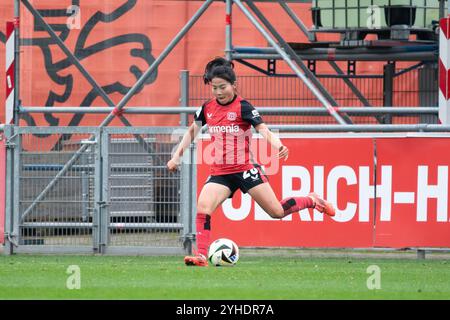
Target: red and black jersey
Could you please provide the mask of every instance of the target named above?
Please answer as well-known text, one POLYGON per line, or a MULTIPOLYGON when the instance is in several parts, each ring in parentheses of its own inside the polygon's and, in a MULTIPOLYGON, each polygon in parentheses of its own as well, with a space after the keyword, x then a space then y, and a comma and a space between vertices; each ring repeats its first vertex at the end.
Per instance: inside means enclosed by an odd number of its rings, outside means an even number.
POLYGON ((258 112, 250 103, 239 96, 235 96, 233 100, 225 105, 220 104, 215 98, 205 103, 196 113, 194 118, 199 124, 199 126, 208 125, 208 131, 211 136, 213 147, 212 153, 210 154, 204 152, 202 161, 211 164, 211 175, 221 175, 241 172, 252 169, 254 166, 251 161, 250 156, 251 127, 263 123, 262 119, 258 112))

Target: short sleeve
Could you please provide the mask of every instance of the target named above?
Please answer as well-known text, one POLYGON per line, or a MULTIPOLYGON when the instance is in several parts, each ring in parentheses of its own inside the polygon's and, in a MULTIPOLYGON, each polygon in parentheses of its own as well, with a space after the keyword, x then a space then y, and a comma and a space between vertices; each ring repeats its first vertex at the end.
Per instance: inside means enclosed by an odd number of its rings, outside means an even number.
POLYGON ((249 123, 254 127, 264 122, 261 117, 259 113, 248 101, 242 99, 241 104, 241 116, 243 120, 248 122, 249 123))
POLYGON ((204 111, 205 105, 202 105, 196 112, 194 116, 194 121, 197 123, 201 123, 201 126, 204 126, 206 123, 206 119, 204 115, 204 111))

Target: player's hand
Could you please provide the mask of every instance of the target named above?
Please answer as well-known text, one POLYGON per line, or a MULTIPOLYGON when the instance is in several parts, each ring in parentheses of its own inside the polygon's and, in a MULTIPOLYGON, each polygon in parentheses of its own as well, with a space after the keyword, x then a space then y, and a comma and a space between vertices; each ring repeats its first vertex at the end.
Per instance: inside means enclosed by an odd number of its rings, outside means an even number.
POLYGON ((277 158, 279 159, 284 158, 285 162, 288 158, 289 154, 289 149, 285 146, 284 145, 279 148, 279 153, 277 154, 277 158))
POLYGON ((180 164, 180 160, 177 158, 175 157, 170 160, 169 160, 167 164, 167 169, 168 167, 169 172, 175 172, 178 168, 180 164))

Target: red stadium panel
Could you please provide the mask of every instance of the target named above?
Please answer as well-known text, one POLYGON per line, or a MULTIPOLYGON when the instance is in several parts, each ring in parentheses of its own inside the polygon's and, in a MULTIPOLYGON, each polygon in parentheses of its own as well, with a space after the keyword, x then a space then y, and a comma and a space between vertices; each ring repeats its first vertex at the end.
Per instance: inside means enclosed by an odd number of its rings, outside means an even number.
MULTIPOLYGON (((332 218, 310 210, 305 210, 282 220, 272 220, 254 202, 249 196, 237 191, 232 200, 228 200, 212 215, 212 239, 224 237, 232 239, 240 246, 273 247, 344 247, 348 248, 377 247, 450 247, 450 237, 448 175, 450 138, 372 138, 368 137, 340 138, 291 138, 282 140, 290 149, 289 161, 278 163, 281 167, 277 170, 277 160, 265 168, 276 173, 269 176, 269 181, 279 199, 289 196, 301 196, 313 191, 323 195, 337 207, 336 216, 332 218)), ((207 164, 198 163, 198 194, 210 172, 207 164)), ((210 141, 203 141, 199 147, 199 154, 207 149, 210 141)), ((262 154, 255 149, 254 155, 262 154)))
MULTIPOLYGON (((392 174, 388 179, 390 186, 385 186, 392 190, 389 210, 385 210, 385 214, 380 214, 380 208, 377 208, 376 240, 375 245, 381 247, 450 247, 449 198, 448 188, 449 182, 448 168, 450 163, 450 140, 445 138, 403 138, 401 139, 377 139, 378 164, 379 168, 390 167, 392 174)), ((377 184, 381 184, 382 174, 379 174, 377 184)))
MULTIPOLYGON (((304 247, 371 247, 373 243, 373 206, 365 206, 365 211, 357 211, 359 193, 368 188, 373 169, 373 150, 372 139, 335 139, 323 138, 311 139, 284 139, 283 143, 290 148, 290 158, 285 162, 279 162, 280 168, 277 168, 278 162, 274 161, 270 164, 264 163, 259 149, 252 153, 258 156, 259 163, 265 164, 270 183, 279 199, 291 196, 301 196, 313 191, 322 194, 337 205, 337 215, 332 218, 312 210, 305 210, 287 217, 282 221, 272 219, 255 204, 248 195, 241 197, 241 193, 237 191, 231 202, 227 202, 215 212, 212 218, 212 239, 226 237, 234 240, 241 246, 281 246, 304 247), (362 177, 366 186, 358 188, 358 182, 362 177)), ((208 165, 198 164, 198 191, 199 193, 209 173, 208 165)), ((256 139, 252 147, 257 147, 256 139)))

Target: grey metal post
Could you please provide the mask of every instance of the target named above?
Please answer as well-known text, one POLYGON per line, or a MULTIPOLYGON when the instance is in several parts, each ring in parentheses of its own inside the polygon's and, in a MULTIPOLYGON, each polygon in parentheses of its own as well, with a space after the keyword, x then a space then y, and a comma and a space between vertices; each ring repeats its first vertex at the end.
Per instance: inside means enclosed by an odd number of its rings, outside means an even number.
POLYGON ((182 162, 180 168, 181 179, 180 192, 180 211, 181 219, 183 226, 183 234, 182 239, 184 248, 189 255, 192 249, 192 242, 193 238, 191 226, 191 212, 190 208, 191 198, 190 186, 192 182, 190 175, 190 169, 191 165, 190 161, 191 157, 191 149, 189 146, 183 154, 182 158, 182 162))
MULTIPOLYGON (((180 73, 180 106, 183 107, 188 107, 189 105, 189 71, 187 70, 182 70, 180 73)), ((180 116, 180 125, 183 126, 188 126, 188 114, 186 113, 181 113, 180 116)))
MULTIPOLYGON (((330 103, 322 94, 304 74, 298 68, 294 63, 289 55, 279 46, 259 23, 250 13, 240 0, 233 0, 238 6, 244 14, 257 29, 277 52, 295 73, 306 85, 310 89, 313 94, 336 120, 340 125, 346 124, 346 123, 333 107, 330 103)), ((296 61, 299 66, 302 66, 307 69, 303 71, 311 73, 301 61, 296 61)), ((246 3, 255 11, 254 5, 250 2, 246 3)), ((293 58, 297 57, 294 51, 293 56, 290 51, 290 53, 293 58)), ((287 47, 293 51, 288 45, 287 47)), ((315 77, 309 78, 314 79, 315 77)), ((281 39, 277 39, 278 41, 281 39)))
MULTIPOLYGON (((89 218, 89 212, 88 208, 89 204, 89 173, 85 171, 81 171, 81 179, 82 199, 82 221, 84 222, 88 222, 89 218)), ((82 165, 86 165, 85 161, 83 161, 82 165)))
POLYGON ((445 15, 445 1, 447 0, 439 0, 439 19, 442 19, 445 15))
POLYGON ((94 148, 94 205, 93 224, 92 229, 93 249, 95 253, 102 253, 103 249, 102 242, 102 214, 103 204, 102 193, 103 189, 102 184, 102 169, 101 140, 102 129, 101 128, 92 136, 96 137, 94 141, 91 140, 85 141, 86 145, 85 144, 86 148, 94 148))
POLYGON ((421 249, 417 249, 417 259, 420 260, 424 260, 426 258, 426 254, 425 250, 421 249))
MULTIPOLYGON (((387 63, 389 64, 384 65, 384 70, 383 91, 383 105, 386 106, 393 106, 393 88, 394 84, 395 68, 395 64, 391 63, 387 63)), ((385 119, 384 123, 390 123, 392 122, 392 118, 389 114, 383 118, 385 119)))
POLYGON ((110 214, 109 216, 110 205, 109 190, 110 182, 109 180, 110 172, 109 149, 111 136, 105 130, 100 130, 100 139, 101 143, 99 147, 101 162, 101 184, 100 188, 102 188, 100 204, 99 205, 100 211, 100 246, 102 254, 106 250, 109 243, 110 237, 109 227, 110 221, 110 214))
MULTIPOLYGON (((347 114, 359 114, 363 113, 368 115, 377 114, 391 113, 407 115, 437 115, 439 109, 436 102, 428 107, 418 107, 402 106, 401 108, 393 107, 373 107, 369 108, 356 106, 340 107, 339 110, 347 114)), ((280 106, 276 107, 256 107, 261 114, 283 115, 326 115, 328 112, 321 107, 295 107, 280 106)), ((24 107, 22 112, 27 113, 72 113, 79 114, 87 113, 91 114, 96 113, 109 113, 112 108, 108 107, 93 107, 89 108, 71 107, 56 107, 52 108, 42 107, 24 107)), ((181 107, 175 106, 173 107, 134 107, 126 108, 126 112, 132 114, 178 114, 182 113, 193 114, 198 110, 198 107, 181 107)))
POLYGON ((233 60, 232 59, 232 50, 233 52, 232 45, 232 9, 233 1, 231 0, 226 0, 226 16, 225 37, 225 58, 229 61, 233 60))
POLYGON ((190 194, 190 213, 189 217, 190 221, 190 230, 191 234, 194 234, 194 230, 196 230, 196 226, 197 204, 197 142, 194 142, 191 146, 191 161, 192 165, 190 167, 191 191, 190 189, 191 196, 190 194))
POLYGON ((22 161, 20 156, 22 151, 21 138, 21 134, 17 134, 16 131, 13 140, 14 145, 13 150, 14 158, 13 169, 13 204, 12 208, 13 220, 13 234, 16 238, 17 243, 20 244, 20 227, 19 229, 20 221, 20 175, 21 163, 22 161))
POLYGON ((13 207, 13 187, 14 189, 13 180, 14 182, 13 173, 14 162, 13 149, 8 144, 12 142, 10 140, 13 134, 13 126, 5 125, 4 130, 3 136, 5 140, 6 148, 6 177, 5 188, 6 186, 5 195, 5 231, 4 229, 5 237, 5 247, 4 254, 9 255, 13 253, 14 246, 11 240, 11 236, 13 232, 13 216, 14 212, 13 207))
POLYGON ((15 37, 14 42, 15 40, 15 50, 14 57, 15 61, 14 74, 15 79, 14 90, 15 90, 14 95, 14 106, 13 117, 15 125, 19 125, 20 116, 19 111, 19 107, 21 103, 20 98, 20 0, 14 0, 14 13, 15 37))
MULTIPOLYGON (((438 68, 437 64, 424 64, 423 67, 418 69, 419 81, 419 105, 423 107, 430 106, 428 107, 438 106, 439 96, 438 68)), ((420 116, 420 123, 437 124, 439 119, 438 120, 438 116, 430 114, 424 114, 420 116)))

